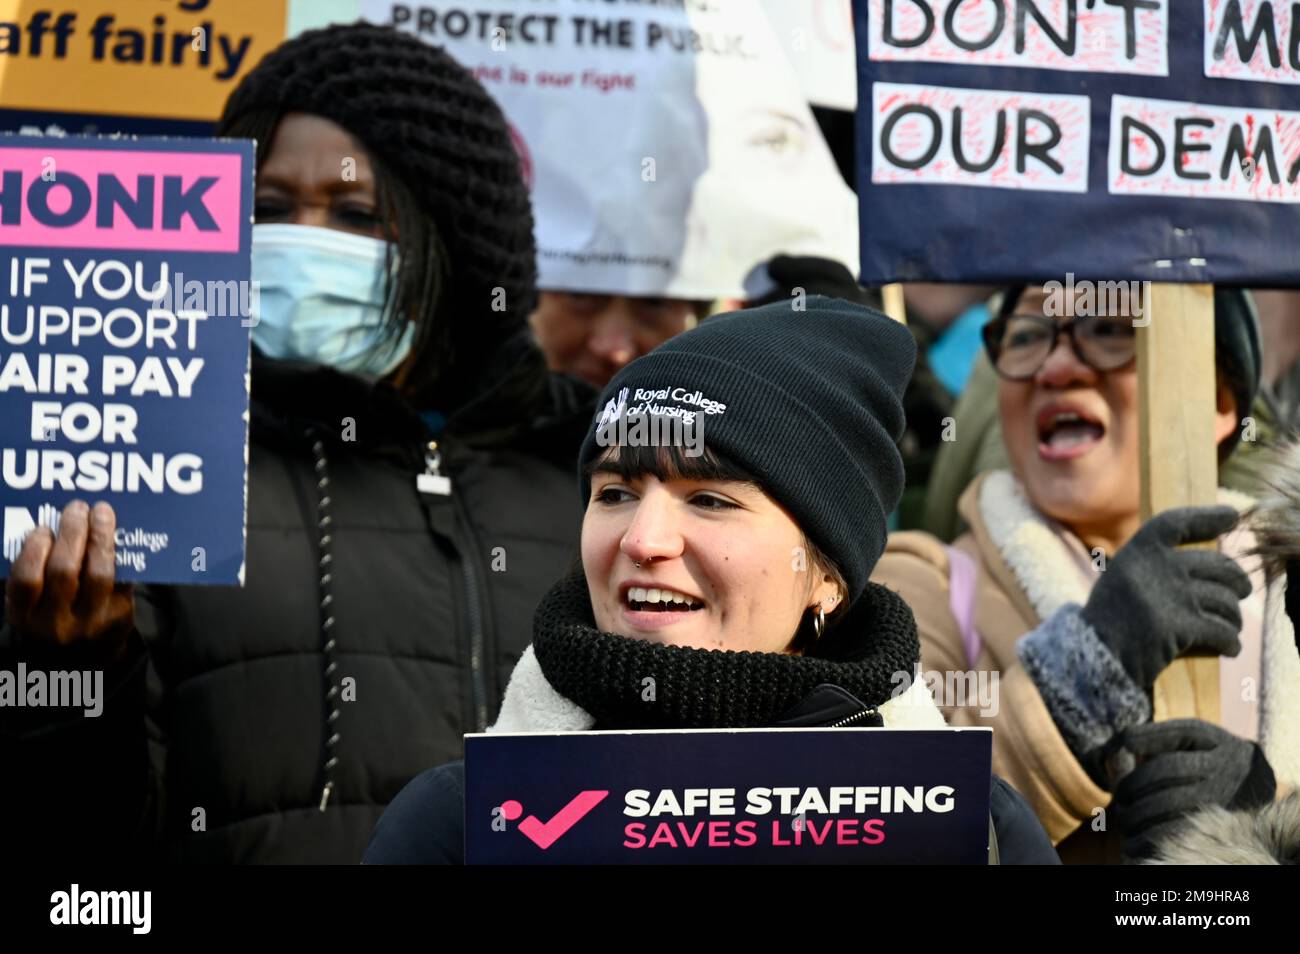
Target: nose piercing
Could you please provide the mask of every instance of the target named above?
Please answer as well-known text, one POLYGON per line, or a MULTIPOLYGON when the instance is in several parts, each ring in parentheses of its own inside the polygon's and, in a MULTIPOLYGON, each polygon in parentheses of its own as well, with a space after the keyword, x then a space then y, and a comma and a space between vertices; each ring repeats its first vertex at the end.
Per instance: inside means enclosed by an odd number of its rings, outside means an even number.
POLYGON ((640 562, 634 562, 634 567, 638 569, 640 569, 642 565, 641 564, 640 562))

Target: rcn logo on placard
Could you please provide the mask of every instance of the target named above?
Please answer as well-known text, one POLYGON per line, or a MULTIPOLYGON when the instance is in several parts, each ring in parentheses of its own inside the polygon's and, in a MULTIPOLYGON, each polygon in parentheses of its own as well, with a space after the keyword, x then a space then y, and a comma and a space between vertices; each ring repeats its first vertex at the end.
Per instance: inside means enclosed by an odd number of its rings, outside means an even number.
POLYGON ((8 506, 4 508, 3 529, 3 555, 10 562, 16 560, 28 535, 39 526, 48 527, 54 535, 58 534, 60 515, 59 509, 49 504, 41 504, 34 519, 28 508, 8 506))

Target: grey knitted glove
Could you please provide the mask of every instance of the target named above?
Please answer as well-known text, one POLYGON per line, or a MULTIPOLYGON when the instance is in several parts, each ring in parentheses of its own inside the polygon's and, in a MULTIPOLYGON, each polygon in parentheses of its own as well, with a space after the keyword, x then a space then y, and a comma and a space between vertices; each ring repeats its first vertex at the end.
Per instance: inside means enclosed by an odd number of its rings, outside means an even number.
POLYGON ((1137 685, 1112 651, 1083 619, 1078 604, 1065 604, 1017 643, 1017 654, 1068 747, 1097 787, 1109 790, 1112 782, 1111 762, 1118 747, 1120 733, 1127 728, 1149 722, 1153 710, 1147 689, 1137 685))
POLYGON ((1197 719, 1181 719, 1133 727, 1123 732, 1122 746, 1139 760, 1137 766, 1117 784, 1112 806, 1115 821, 1124 837, 1124 853, 1131 858, 1145 857, 1190 813, 1202 807, 1218 806, 1230 809, 1253 809, 1271 802, 1276 794, 1276 782, 1272 769, 1259 746, 1234 735, 1216 725, 1197 719))
POLYGON ((1148 692, 1159 674, 1177 657, 1194 647, 1202 647, 1221 655, 1236 656, 1240 651, 1239 633, 1242 623, 1239 602, 1251 593, 1252 586, 1246 573, 1231 559, 1215 551, 1175 549, 1182 544, 1212 540, 1229 530, 1239 517, 1231 506, 1175 508, 1153 516, 1117 554, 1096 584, 1080 615, 1097 633, 1136 684, 1148 692))

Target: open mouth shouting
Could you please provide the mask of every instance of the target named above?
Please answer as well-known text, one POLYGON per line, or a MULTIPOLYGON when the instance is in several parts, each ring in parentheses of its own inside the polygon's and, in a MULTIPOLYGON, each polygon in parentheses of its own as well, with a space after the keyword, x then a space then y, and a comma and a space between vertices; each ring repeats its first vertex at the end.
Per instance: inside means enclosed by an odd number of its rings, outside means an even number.
POLYGON ((1086 454, 1101 442, 1106 432, 1105 427, 1097 417, 1076 404, 1053 403, 1043 408, 1036 417, 1039 457, 1048 461, 1064 461, 1078 458, 1086 454))

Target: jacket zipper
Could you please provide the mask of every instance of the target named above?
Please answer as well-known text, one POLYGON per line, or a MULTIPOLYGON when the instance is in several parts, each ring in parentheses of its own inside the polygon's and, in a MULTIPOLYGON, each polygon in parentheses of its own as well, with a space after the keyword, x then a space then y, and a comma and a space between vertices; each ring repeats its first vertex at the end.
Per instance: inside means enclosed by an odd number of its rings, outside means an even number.
POLYGON ((868 707, 852 715, 831 724, 826 728, 831 728, 844 727, 850 724, 861 720, 865 717, 877 715, 877 709, 868 707))
POLYGON ((451 497, 459 526, 470 545, 461 547, 460 555, 470 634, 470 660, 472 701, 476 731, 485 732, 488 717, 486 680, 483 670, 483 660, 485 652, 485 640, 479 581, 473 566, 473 558, 477 553, 478 544, 467 514, 458 495, 453 492, 450 478, 441 474, 441 456, 437 441, 430 441, 426 444, 424 473, 417 478, 417 489, 421 492, 451 497))
POLYGON ((475 565, 475 559, 481 551, 478 539, 467 511, 459 495, 451 494, 463 534, 468 544, 461 556, 463 577, 465 585, 471 640, 471 676, 476 732, 486 732, 488 717, 488 694, 486 676, 484 670, 486 651, 486 637, 482 598, 483 591, 475 565))
POLYGON ((477 733, 485 731, 487 726, 487 692, 483 670, 484 640, 481 607, 479 601, 479 589, 477 577, 472 565, 472 554, 462 554, 462 565, 470 625, 471 645, 471 675, 474 709, 477 733))

